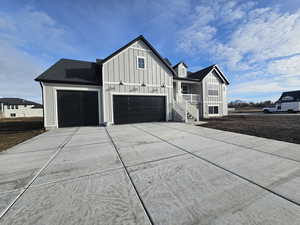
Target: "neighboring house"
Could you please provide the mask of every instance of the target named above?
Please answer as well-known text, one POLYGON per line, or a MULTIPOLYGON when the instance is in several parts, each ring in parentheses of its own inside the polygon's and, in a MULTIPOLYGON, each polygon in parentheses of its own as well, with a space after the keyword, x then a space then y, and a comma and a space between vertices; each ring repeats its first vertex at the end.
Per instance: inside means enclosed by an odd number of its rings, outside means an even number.
POLYGON ((18 98, 0 98, 0 118, 4 118, 25 117, 42 117, 43 115, 43 106, 40 104, 22 99, 18 98))
POLYGON ((139 36, 104 59, 98 59, 94 62, 90 62, 66 59, 61 59, 34 80, 41 82, 44 108, 44 123, 46 128, 107 124, 119 124, 141 122, 179 120, 185 121, 189 119, 196 120, 213 116, 222 116, 227 115, 227 109, 226 90, 229 83, 217 64, 196 72, 189 72, 186 64, 181 62, 174 66, 166 59, 161 56, 143 36, 139 36))
POLYGON ((277 112, 291 112, 289 113, 296 112, 300 112, 300 90, 295 90, 297 91, 293 91, 283 92, 281 96, 278 101, 276 101, 275 105, 272 107, 267 107, 262 110, 266 113, 277 112))

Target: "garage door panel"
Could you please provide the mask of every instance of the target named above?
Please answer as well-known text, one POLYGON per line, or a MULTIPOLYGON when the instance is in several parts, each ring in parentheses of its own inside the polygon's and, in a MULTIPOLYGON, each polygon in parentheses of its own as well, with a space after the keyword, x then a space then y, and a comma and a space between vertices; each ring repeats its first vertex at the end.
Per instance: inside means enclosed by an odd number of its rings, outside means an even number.
POLYGON ((58 90, 57 93, 57 101, 58 119, 58 123, 59 127, 83 126, 91 126, 99 124, 99 117, 98 96, 98 92, 92 91, 74 91, 58 90))
POLYGON ((161 96, 140 96, 120 95, 116 95, 113 97, 114 117, 114 123, 117 124, 131 123, 144 122, 165 121, 165 113, 166 115, 165 106, 166 108, 165 101, 165 97, 161 96))

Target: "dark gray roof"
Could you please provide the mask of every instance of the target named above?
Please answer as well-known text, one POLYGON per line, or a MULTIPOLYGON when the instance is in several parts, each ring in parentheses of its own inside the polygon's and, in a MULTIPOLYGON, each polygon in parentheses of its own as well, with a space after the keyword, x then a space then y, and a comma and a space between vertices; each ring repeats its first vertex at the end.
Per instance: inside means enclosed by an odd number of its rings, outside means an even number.
POLYGON ((90 62, 77 60, 65 59, 61 59, 57 62, 35 79, 36 81, 40 81, 58 83, 82 84, 91 85, 102 85, 102 64, 104 63, 113 57, 136 41, 141 39, 165 65, 172 73, 175 77, 176 74, 169 62, 162 58, 158 52, 154 48, 142 35, 141 35, 136 38, 108 56, 104 59, 96 59, 96 62, 90 62))
POLYGON ((164 59, 171 67, 172 65, 172 64, 169 59, 165 57, 164 59))
POLYGON ((176 77, 172 78, 175 80, 190 81, 197 82, 202 82, 198 79, 194 79, 187 77, 176 77))
POLYGON ((42 107, 42 105, 38 103, 26 100, 19 98, 0 98, 0 103, 3 103, 5 105, 33 105, 39 107, 43 108, 42 107))
POLYGON ((61 59, 53 65, 34 80, 39 81, 43 81, 57 83, 65 83, 93 85, 102 85, 101 65, 97 63, 93 62, 84 61, 68 59, 61 59))
POLYGON ((300 90, 296 90, 296 91, 283 92, 281 96, 278 101, 281 102, 285 102, 300 101, 300 90), (288 96, 290 97, 287 97, 288 96))
POLYGON ((178 62, 175 66, 174 64, 173 68, 175 68, 181 63, 183 63, 184 64, 186 68, 188 68, 187 64, 183 61, 178 62))
POLYGON ((218 68, 215 64, 210 66, 195 72, 188 72, 188 78, 192 79, 196 79, 200 81, 202 81, 207 74, 213 69, 216 69, 219 73, 217 74, 220 74, 220 80, 221 80, 227 84, 229 84, 229 82, 223 74, 218 68))
POLYGON ((204 77, 213 69, 215 65, 211 65, 211 66, 205 68, 198 71, 194 72, 188 74, 188 77, 194 79, 203 80, 204 77))

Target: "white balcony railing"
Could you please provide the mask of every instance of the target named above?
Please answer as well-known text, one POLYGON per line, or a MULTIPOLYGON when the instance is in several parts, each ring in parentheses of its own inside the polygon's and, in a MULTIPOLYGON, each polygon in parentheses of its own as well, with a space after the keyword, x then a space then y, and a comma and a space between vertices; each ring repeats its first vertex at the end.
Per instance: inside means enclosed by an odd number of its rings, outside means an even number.
POLYGON ((183 100, 184 98, 187 102, 192 103, 196 103, 201 102, 201 96, 197 94, 182 94, 183 100))

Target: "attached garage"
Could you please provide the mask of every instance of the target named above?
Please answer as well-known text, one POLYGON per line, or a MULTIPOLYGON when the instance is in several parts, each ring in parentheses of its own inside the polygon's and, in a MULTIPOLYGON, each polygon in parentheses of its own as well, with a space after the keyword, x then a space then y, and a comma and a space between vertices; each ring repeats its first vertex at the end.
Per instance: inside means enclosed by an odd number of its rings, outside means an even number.
POLYGON ((84 126, 94 126, 99 125, 99 114, 98 91, 85 91, 57 90, 57 106, 58 126, 61 127, 84 126))
POLYGON ((166 120, 166 96, 153 96, 119 95, 113 95, 113 112, 114 124, 136 123, 143 122, 157 122, 166 120))

